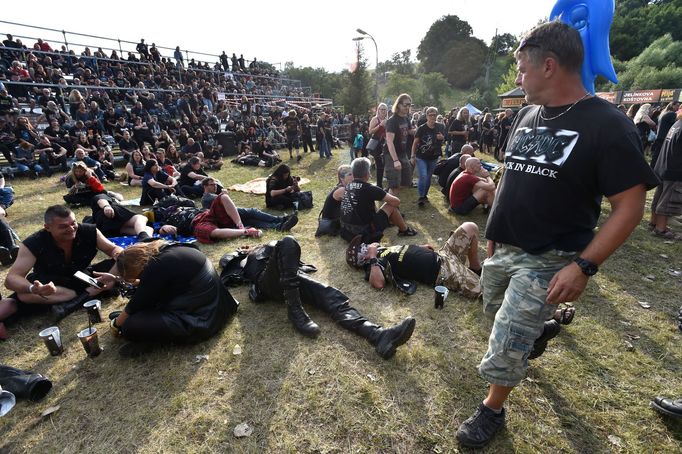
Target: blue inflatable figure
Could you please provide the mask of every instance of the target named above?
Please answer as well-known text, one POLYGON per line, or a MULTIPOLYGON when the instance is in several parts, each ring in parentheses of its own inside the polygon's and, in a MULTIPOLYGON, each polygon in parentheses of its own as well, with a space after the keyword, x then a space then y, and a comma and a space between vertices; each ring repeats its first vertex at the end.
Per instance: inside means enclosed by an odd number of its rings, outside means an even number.
POLYGON ((582 39, 584 50, 584 58, 581 73, 583 85, 591 94, 595 94, 594 81, 597 75, 601 75, 612 82, 617 84, 618 80, 611 60, 609 44, 609 34, 615 8, 615 0, 558 0, 550 13, 550 20, 558 19, 574 28, 579 32, 582 39))

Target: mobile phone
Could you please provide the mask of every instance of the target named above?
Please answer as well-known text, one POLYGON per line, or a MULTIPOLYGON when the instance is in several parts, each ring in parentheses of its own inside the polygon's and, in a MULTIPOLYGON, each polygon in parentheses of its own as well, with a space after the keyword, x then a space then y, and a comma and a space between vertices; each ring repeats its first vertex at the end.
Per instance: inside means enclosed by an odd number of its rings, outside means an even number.
POLYGON ((73 276, 84 282, 98 289, 102 289, 102 288, 99 282, 94 278, 80 271, 76 271, 73 276))

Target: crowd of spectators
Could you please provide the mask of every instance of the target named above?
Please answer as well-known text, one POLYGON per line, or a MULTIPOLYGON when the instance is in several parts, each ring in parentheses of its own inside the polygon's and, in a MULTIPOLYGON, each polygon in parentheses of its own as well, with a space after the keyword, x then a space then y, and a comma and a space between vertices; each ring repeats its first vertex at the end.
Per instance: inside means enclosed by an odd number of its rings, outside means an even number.
POLYGON ((58 52, 40 38, 31 49, 9 34, 0 47, 0 149, 10 165, 31 176, 49 174, 54 167, 64 165, 64 158, 72 160, 78 147, 84 149, 89 157, 107 168, 113 163, 112 150, 118 145, 126 162, 135 149, 149 155, 161 148, 175 166, 200 152, 209 162, 218 162, 225 153, 255 153, 264 140, 276 148, 287 141, 283 120, 294 106, 308 120, 300 126, 303 139, 311 136, 321 113, 328 113, 330 124, 340 123, 345 118, 330 107, 323 109, 317 105, 318 99, 307 96, 298 82, 283 78, 271 65, 222 53, 213 67, 207 62, 186 61, 178 46, 172 58, 162 56, 155 44, 149 46, 142 41, 136 46, 137 53, 129 52, 127 59, 122 59, 114 49, 108 56, 100 47, 93 53, 88 47, 79 55, 63 46, 58 52), (232 139, 221 142, 216 135, 222 132, 232 139), (23 164, 29 155, 36 164, 27 166, 23 164), (235 146, 233 150, 223 150, 226 144, 235 146), (44 148, 37 146, 46 140, 44 148))

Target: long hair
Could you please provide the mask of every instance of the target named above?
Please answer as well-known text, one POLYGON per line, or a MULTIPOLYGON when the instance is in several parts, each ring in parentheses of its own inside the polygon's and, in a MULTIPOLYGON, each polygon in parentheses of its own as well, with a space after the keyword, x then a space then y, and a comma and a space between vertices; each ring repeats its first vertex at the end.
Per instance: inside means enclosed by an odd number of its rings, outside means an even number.
POLYGON ((273 179, 272 178, 276 179, 280 181, 284 181, 284 175, 289 174, 290 178, 291 176, 291 171, 288 165, 284 164, 281 164, 276 168, 270 176, 269 179, 273 179))
POLYGON ((74 184, 81 182, 85 182, 94 174, 87 166, 83 161, 77 161, 72 164, 72 169, 67 176, 71 178, 74 184), (76 168, 80 168, 84 170, 84 174, 81 178, 77 178, 73 170, 76 168))
POLYGON ((411 102, 411 98, 412 99, 410 95, 406 93, 401 93, 396 99, 392 107, 393 115, 397 114, 398 110, 398 105, 402 103, 405 99, 409 99, 411 102))
POLYGON ((647 103, 643 104, 642 104, 636 113, 632 121, 636 124, 640 123, 644 121, 645 117, 649 117, 649 112, 652 104, 647 103))
POLYGON ((159 254, 160 250, 167 242, 160 240, 144 243, 137 243, 128 247, 122 252, 118 256, 116 260, 116 265, 121 277, 125 280, 133 280, 138 278, 147 264, 159 254))

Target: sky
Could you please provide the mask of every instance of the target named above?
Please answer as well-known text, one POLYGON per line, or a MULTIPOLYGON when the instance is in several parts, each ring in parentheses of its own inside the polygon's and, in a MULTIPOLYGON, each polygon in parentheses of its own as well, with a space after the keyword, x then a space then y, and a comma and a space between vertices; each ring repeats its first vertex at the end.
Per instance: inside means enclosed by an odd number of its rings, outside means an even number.
MULTIPOLYGON (((354 37, 359 36, 355 30, 359 28, 371 34, 377 43, 379 61, 386 61, 394 53, 411 48, 414 60, 420 42, 434 22, 444 15, 456 15, 470 24, 474 35, 489 44, 496 31, 518 35, 530 29, 540 20, 548 16, 556 0, 454 0, 435 2, 373 1, 274 1, 268 0, 233 2, 192 2, 181 8, 184 3, 169 2, 162 8, 160 2, 117 0, 104 7, 102 2, 71 0, 61 3, 33 0, 27 10, 21 2, 6 2, 0 20, 136 42, 143 37, 148 44, 154 42, 159 46, 187 49, 217 55, 223 52, 241 54, 249 61, 255 58, 283 67, 285 62, 292 61, 296 67, 320 67, 333 72, 349 68, 355 57, 354 37), (32 17, 27 11, 45 11, 32 17)), ((60 32, 30 29, 0 22, 0 33, 31 37, 20 39, 30 48, 40 36, 53 45, 64 38, 60 32)), ((66 34, 68 42, 119 49, 118 42, 66 34)), ((376 59, 374 45, 370 40, 363 40, 364 50, 370 69, 374 67, 376 59)), ((123 51, 132 50, 135 45, 122 43, 123 51)), ((83 46, 71 45, 79 54, 83 46)), ((162 55, 172 55, 171 51, 161 50, 162 55)), ((213 63, 216 57, 202 57, 213 63)))

